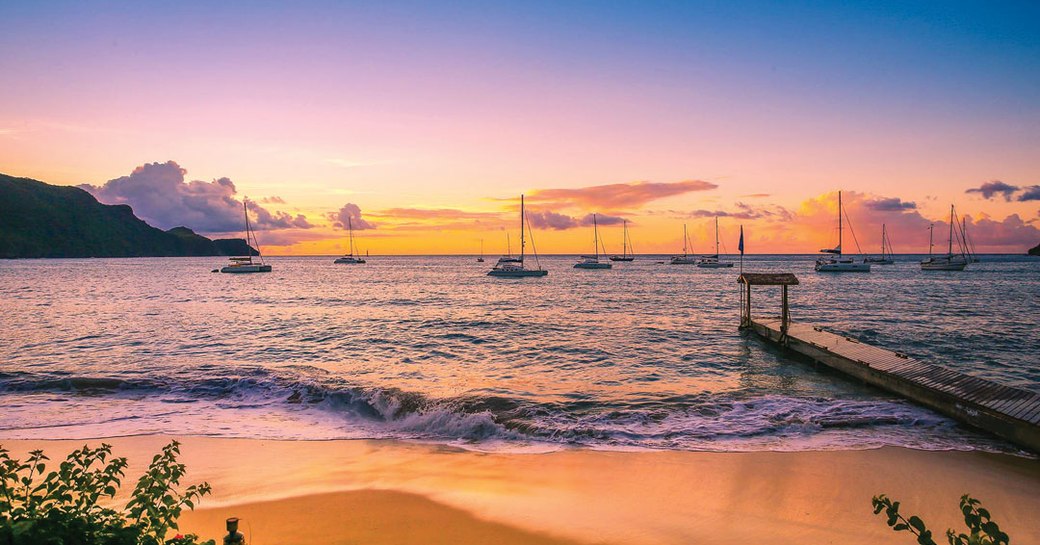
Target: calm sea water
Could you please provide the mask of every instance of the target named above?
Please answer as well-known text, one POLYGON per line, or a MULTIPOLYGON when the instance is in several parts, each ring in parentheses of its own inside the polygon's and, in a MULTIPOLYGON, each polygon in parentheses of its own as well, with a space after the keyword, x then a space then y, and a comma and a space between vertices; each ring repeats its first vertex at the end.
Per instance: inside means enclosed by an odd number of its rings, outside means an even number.
MULTIPOLYGON (((738 331, 737 269, 710 270, 661 264, 652 256, 605 271, 574 270, 572 257, 541 258, 550 275, 540 279, 495 279, 472 257, 372 257, 366 266, 333 265, 330 258, 274 258, 274 273, 241 276, 209 273, 223 262, 216 258, 54 260, 2 261, 0 269, 0 438, 81 438, 150 433, 291 439, 390 438, 440 442, 487 450, 537 450, 572 446, 605 449, 761 450, 854 449, 894 444, 927 449, 1015 450, 1004 443, 966 429, 941 416, 860 384, 788 359, 758 339, 738 331)), ((991 257, 961 273, 921 272, 912 256, 868 274, 821 275, 813 272, 811 256, 755 256, 745 261, 745 271, 794 271, 803 282, 792 290, 792 316, 930 361, 1015 386, 1040 390, 1040 260, 1023 257, 991 257)), ((778 314, 777 295, 764 288, 754 295, 758 313, 778 314)))

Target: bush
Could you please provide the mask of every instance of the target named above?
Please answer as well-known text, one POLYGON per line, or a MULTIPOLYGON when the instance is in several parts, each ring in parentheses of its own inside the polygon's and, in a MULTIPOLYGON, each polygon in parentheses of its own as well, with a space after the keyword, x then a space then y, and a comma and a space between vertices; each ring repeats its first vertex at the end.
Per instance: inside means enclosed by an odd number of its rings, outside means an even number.
MULTIPOLYGON (((946 534, 949 545, 1009 545, 1009 536, 1001 531, 997 523, 992 521, 988 510, 981 507, 981 502, 966 494, 961 497, 960 508, 969 532, 957 534, 953 529, 948 529, 946 534)), ((916 536, 919 545, 936 545, 931 532, 917 515, 906 518, 899 512, 900 501, 893 502, 886 495, 882 494, 874 497, 872 501, 875 515, 885 511, 888 526, 895 531, 906 531, 916 536)))
POLYGON ((185 506, 193 510, 196 502, 212 490, 207 483, 187 487, 183 492, 176 491, 186 467, 176 462, 180 443, 173 441, 154 457, 145 474, 139 479, 129 502, 121 511, 101 505, 101 501, 115 497, 127 466, 127 459, 111 457, 111 445, 104 444, 95 449, 86 446, 74 451, 53 471, 46 473, 48 458, 41 450, 32 451, 24 463, 10 457, 8 451, 0 445, 0 545, 214 545, 213 540, 200 544, 196 535, 177 536, 167 541, 166 534, 178 528, 177 519, 185 506))

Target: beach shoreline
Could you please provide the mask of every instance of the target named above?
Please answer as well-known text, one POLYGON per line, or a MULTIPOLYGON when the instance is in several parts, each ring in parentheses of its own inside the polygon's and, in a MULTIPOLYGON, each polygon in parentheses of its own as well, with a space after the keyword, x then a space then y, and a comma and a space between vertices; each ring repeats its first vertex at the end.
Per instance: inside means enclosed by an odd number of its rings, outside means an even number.
POLYGON ((149 435, 91 440, 0 440, 15 458, 42 447, 53 460, 84 444, 112 443, 116 455, 129 458, 125 493, 154 453, 172 439, 180 440, 188 472, 184 485, 208 480, 215 492, 181 519, 181 530, 220 540, 225 517, 238 516, 248 523, 252 544, 333 543, 760 543, 902 543, 906 537, 894 535, 871 510, 870 497, 881 492, 902 502, 904 513, 920 515, 938 536, 948 527, 963 528, 956 502, 967 492, 983 501, 1004 530, 1018 543, 1040 542, 1040 493, 1040 460, 973 451, 921 451, 892 447, 873 450, 778 452, 600 451, 570 448, 546 453, 484 453, 442 445, 381 440, 287 441, 149 435))

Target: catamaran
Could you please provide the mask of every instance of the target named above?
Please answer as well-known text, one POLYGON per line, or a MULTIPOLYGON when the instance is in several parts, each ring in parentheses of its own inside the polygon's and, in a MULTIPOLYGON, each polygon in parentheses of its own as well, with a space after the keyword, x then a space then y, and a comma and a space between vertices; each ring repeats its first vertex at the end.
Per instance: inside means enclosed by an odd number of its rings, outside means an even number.
POLYGON ((631 243, 627 228, 627 220, 623 220, 623 251, 622 255, 613 255, 608 258, 612 261, 630 262, 634 260, 634 254, 629 254, 629 250, 631 247, 631 243))
POLYGON ((230 263, 220 269, 220 273, 241 273, 272 272, 272 266, 264 262, 259 245, 249 223, 247 201, 243 198, 243 206, 245 218, 245 228, 247 252, 250 254, 246 257, 229 257, 230 263), (256 260, 251 256, 253 246, 256 250, 256 260))
POLYGON ((715 220, 716 251, 714 255, 706 256, 701 257, 697 262, 697 266, 703 268, 729 268, 733 267, 733 263, 720 262, 719 257, 719 235, 718 218, 716 215, 715 220))
MULTIPOLYGON (((504 256, 499 259, 494 268, 487 273, 488 276, 517 278, 522 277, 539 277, 548 275, 548 271, 541 268, 538 260, 536 250, 534 253, 537 268, 533 269, 527 269, 524 262, 526 241, 524 235, 525 220, 526 218, 524 210, 524 196, 521 194, 521 207, 520 211, 521 227, 521 251, 519 257, 514 257, 511 255, 504 256)), ((533 242, 533 232, 532 235, 532 246, 534 251, 533 242)), ((527 227, 530 228, 530 223, 527 221, 527 227)))
MULTIPOLYGON (((932 251, 934 246, 933 239, 934 224, 929 225, 929 258, 921 262, 921 269, 927 271, 960 271, 964 270, 969 261, 962 247, 960 254, 954 254, 952 250, 952 244, 954 237, 954 232, 953 227, 956 221, 954 208, 951 204, 950 229, 948 243, 948 253, 944 256, 933 256, 932 251)), ((960 247, 961 241, 957 240, 960 247)))
POLYGON ((890 240, 887 234, 886 225, 883 223, 882 236, 881 256, 868 256, 864 259, 864 263, 879 264, 894 264, 892 248, 890 240))
POLYGON ((832 249, 821 249, 820 253, 831 254, 826 256, 822 256, 816 260, 815 269, 818 272, 870 272, 872 266, 868 263, 855 263, 853 259, 842 255, 843 231, 843 212, 841 192, 840 190, 838 196, 839 241, 837 247, 832 249))
POLYGON ((611 269, 613 264, 605 262, 600 262, 599 257, 599 247, 600 243, 598 237, 598 228, 596 214, 593 214, 594 230, 594 255, 589 255, 581 256, 581 261, 575 264, 573 268, 584 269, 611 269))
POLYGON ((688 254, 688 247, 692 247, 689 241, 686 224, 684 224, 683 250, 682 254, 673 256, 670 261, 671 264, 697 264, 697 258, 688 254))
POLYGON ((356 251, 353 234, 351 218, 348 215, 349 248, 349 252, 345 255, 336 259, 333 263, 340 264, 362 264, 366 263, 366 260, 360 256, 360 253, 356 251))

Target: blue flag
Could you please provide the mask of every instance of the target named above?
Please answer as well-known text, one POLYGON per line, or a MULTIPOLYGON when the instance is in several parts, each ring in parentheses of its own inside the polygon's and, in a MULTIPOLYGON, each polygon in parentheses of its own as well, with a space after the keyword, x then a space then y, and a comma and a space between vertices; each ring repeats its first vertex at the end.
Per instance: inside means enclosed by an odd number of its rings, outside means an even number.
POLYGON ((738 246, 738 249, 743 256, 744 252, 744 236, 743 227, 741 224, 740 229, 740 234, 738 246))

